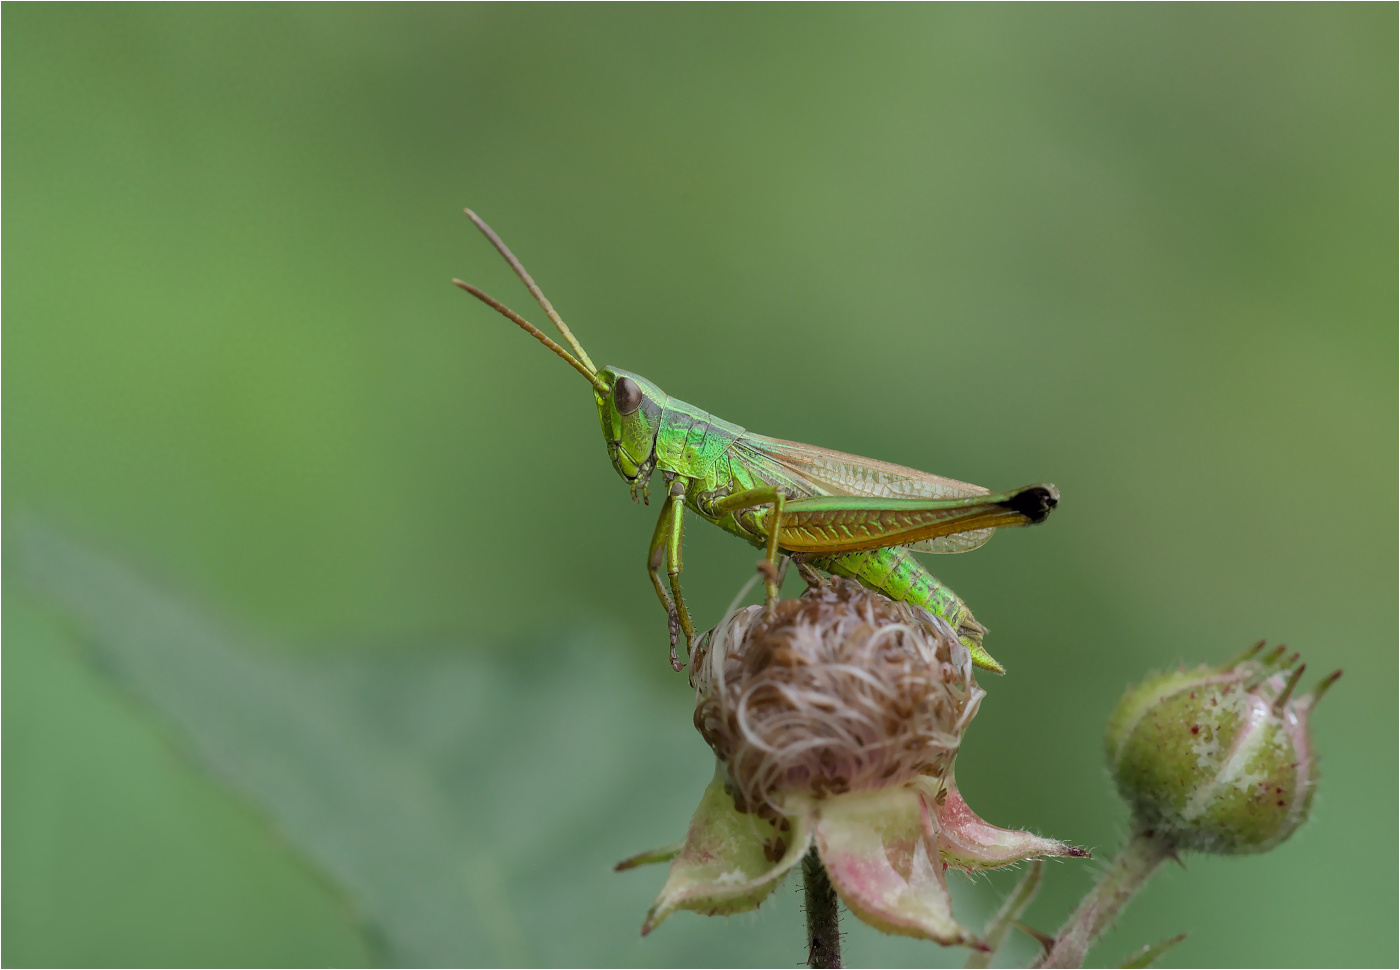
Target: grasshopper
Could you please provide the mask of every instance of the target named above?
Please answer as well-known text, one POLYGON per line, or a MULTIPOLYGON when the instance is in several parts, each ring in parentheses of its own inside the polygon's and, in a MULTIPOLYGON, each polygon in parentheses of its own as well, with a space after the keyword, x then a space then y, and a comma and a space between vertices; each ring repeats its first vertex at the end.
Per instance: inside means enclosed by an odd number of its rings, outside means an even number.
POLYGON ((656 593, 667 613, 673 669, 684 669, 676 651, 681 634, 692 651, 696 634, 681 591, 683 521, 685 509, 766 551, 760 564, 769 605, 777 599, 782 570, 792 560, 809 583, 821 582, 819 570, 853 579, 893 599, 924 607, 948 622, 979 667, 1002 674, 1005 670, 981 645, 986 630, 957 595, 936 579, 912 553, 958 553, 981 547, 997 528, 1040 523, 1058 503, 1058 491, 1053 484, 1036 484, 997 494, 983 487, 868 458, 756 434, 669 395, 641 375, 612 366, 598 369, 520 261, 484 221, 469 209, 465 212, 509 264, 572 349, 570 353, 516 312, 473 285, 454 278, 453 283, 517 324, 577 370, 592 386, 608 454, 616 471, 629 484, 633 501, 646 501, 652 473, 660 471, 666 494, 648 552, 647 569, 656 593))

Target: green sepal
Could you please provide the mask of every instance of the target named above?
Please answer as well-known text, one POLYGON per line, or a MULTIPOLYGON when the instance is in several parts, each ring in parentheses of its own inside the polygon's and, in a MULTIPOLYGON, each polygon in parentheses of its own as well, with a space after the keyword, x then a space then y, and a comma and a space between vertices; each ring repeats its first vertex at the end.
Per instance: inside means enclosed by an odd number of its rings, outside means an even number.
POLYGON ((1167 952, 1186 939, 1187 934, 1183 933, 1155 944, 1146 945, 1129 957, 1119 965, 1122 970, 1138 970, 1151 967, 1154 962, 1167 952))
POLYGON ((679 842, 672 845, 645 851, 618 862, 614 867, 614 871, 624 871, 646 865, 657 864, 671 861, 683 851, 686 842, 679 842))
POLYGON ((715 774, 694 813, 683 849, 672 862, 668 878, 647 916, 641 932, 644 936, 677 910, 686 909, 707 915, 724 915, 756 909, 806 853, 811 837, 805 813, 789 820, 790 830, 780 833, 774 824, 751 813, 740 813, 727 790, 723 766, 717 763, 715 774))

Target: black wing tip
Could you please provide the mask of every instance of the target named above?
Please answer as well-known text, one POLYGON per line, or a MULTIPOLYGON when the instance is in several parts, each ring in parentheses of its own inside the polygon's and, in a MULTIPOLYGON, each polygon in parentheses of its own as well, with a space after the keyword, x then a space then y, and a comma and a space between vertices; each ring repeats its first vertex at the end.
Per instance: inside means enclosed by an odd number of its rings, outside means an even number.
POLYGON ((1055 485, 1034 485, 1022 489, 1009 499, 998 504, 1002 507, 1016 512, 1026 517, 1030 524, 1038 524, 1046 519, 1051 511, 1057 507, 1060 495, 1055 485))

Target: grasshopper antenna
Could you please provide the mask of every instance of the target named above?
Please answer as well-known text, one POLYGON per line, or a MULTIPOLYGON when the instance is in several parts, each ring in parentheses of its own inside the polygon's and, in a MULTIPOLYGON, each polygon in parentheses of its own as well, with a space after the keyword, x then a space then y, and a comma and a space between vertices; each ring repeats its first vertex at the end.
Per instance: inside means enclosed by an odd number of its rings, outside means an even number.
POLYGON ((595 371, 581 362, 540 330, 517 313, 478 288, 459 279, 453 279, 453 284, 471 294, 509 319, 541 342, 547 347, 562 358, 592 383, 598 392, 605 395, 611 392, 606 382, 598 378, 595 371))
POLYGON ((577 356, 588 369, 596 374, 596 368, 576 338, 522 264, 489 225, 468 207, 465 213, 505 259, 526 286, 577 356))

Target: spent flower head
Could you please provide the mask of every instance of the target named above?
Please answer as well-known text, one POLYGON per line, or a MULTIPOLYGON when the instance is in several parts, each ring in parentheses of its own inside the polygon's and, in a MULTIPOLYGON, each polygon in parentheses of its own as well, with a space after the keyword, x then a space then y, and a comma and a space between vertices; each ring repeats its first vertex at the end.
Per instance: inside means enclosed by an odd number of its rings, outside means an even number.
POLYGON ((982 700, 968 652, 945 621, 922 609, 891 601, 851 581, 835 578, 794 599, 732 612, 700 641, 691 671, 696 693, 695 725, 717 756, 716 772, 642 931, 646 933, 679 908, 720 915, 756 908, 811 848, 815 847, 838 894, 856 916, 886 932, 922 937, 946 944, 980 945, 977 937, 955 921, 943 874, 949 866, 966 870, 993 868, 1040 856, 1084 856, 1088 853, 1047 838, 990 826, 968 808, 955 785, 953 766, 962 736, 982 700))

